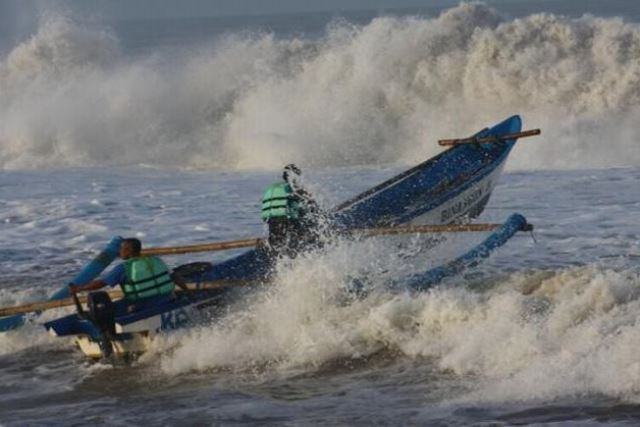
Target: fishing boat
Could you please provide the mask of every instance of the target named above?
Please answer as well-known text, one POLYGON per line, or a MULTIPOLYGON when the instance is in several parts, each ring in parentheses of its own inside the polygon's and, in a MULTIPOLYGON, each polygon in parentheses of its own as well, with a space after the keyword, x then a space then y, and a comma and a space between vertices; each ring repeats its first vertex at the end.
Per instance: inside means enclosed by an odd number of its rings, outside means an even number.
MULTIPOLYGON (((113 303, 112 314, 108 316, 94 310, 90 301, 90 313, 85 313, 82 307, 78 305, 78 314, 74 314, 45 323, 45 327, 55 336, 73 336, 77 345, 86 356, 97 359, 113 355, 119 358, 129 358, 145 352, 149 347, 152 339, 156 336, 170 331, 208 322, 216 315, 215 308, 224 308, 231 302, 251 290, 250 286, 237 287, 230 283, 209 287, 200 281, 190 292, 178 292, 176 297, 163 304, 154 305, 131 313, 126 312, 127 303, 124 299, 113 303)), ((445 264, 421 273, 397 279, 387 284, 387 288, 391 291, 408 289, 416 291, 425 291, 443 280, 477 264, 505 243, 519 231, 530 231, 532 227, 521 214, 513 214, 490 234, 486 239, 463 255, 445 264)), ((360 285, 361 281, 352 281, 345 290, 360 295, 363 290, 360 285)), ((105 293, 95 292, 88 297, 100 297, 105 293)))
MULTIPOLYGON (((483 129, 464 143, 456 144, 434 157, 344 202, 330 211, 330 220, 335 230, 427 224, 448 224, 476 218, 485 207, 521 130, 520 116, 513 116, 490 128, 483 129)), ((260 283, 269 273, 272 267, 272 260, 266 252, 255 248, 217 264, 201 263, 184 264, 176 269, 194 290, 182 293, 162 304, 146 307, 130 313, 124 300, 108 304, 108 314, 90 311, 101 307, 100 301, 89 300, 90 313, 85 313, 77 300, 78 312, 45 323, 46 330, 57 337, 72 337, 85 355, 94 358, 102 358, 107 352, 122 356, 144 352, 153 336, 209 319, 213 307, 223 307, 249 287, 232 286, 236 283, 260 283)), ((462 264, 470 265, 504 243, 518 230, 524 229, 522 218, 511 217, 486 240, 460 260, 424 276, 421 281, 413 277, 415 290, 433 284, 450 274, 455 274, 462 264)), ((86 283, 93 279, 117 257, 119 241, 116 237, 72 282, 76 284, 86 283)), ((20 325, 24 320, 23 314, 0 318, 0 330, 6 330, 20 325)), ((70 297, 66 286, 51 297, 56 300, 70 297)))

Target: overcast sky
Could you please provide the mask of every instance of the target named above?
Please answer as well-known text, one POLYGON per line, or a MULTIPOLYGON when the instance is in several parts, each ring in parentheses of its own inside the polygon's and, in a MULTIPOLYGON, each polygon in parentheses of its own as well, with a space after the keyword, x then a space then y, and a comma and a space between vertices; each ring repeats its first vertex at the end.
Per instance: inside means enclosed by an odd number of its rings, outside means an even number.
MULTIPOLYGON (((324 0, 320 1, 302 0, 158 0, 152 1, 146 0, 113 0, 108 2, 103 1, 99 2, 106 13, 119 17, 135 16, 137 17, 153 15, 158 16, 203 16, 261 14, 334 10, 361 9, 370 9, 432 5, 458 4, 458 0, 324 0), (149 9, 152 3, 152 10, 149 9)), ((80 0, 71 0, 78 5, 92 2, 80 0)))
MULTIPOLYGON (((238 15, 259 15, 319 11, 372 10, 431 7, 454 6, 464 0, 323 0, 319 1, 305 0, 0 0, 0 32, 14 21, 40 15, 47 10, 69 11, 81 16, 109 20, 148 19, 157 18, 238 15)), ((557 9, 558 4, 563 6, 559 9, 576 10, 582 9, 586 12, 606 13, 608 8, 623 11, 630 8, 636 10, 640 7, 640 0, 480 0, 486 3, 498 7, 516 3, 537 10, 557 9)))
MULTIPOLYGON (((360 9, 382 9, 412 7, 453 5, 458 4, 460 0, 324 0, 320 1, 302 0, 0 0, 0 17, 4 22, 9 16, 38 14, 47 9, 65 9, 84 15, 92 15, 114 20, 129 19, 195 16, 245 15, 318 11, 334 11, 360 9)), ((523 1, 521 0, 505 0, 509 1, 523 1)))

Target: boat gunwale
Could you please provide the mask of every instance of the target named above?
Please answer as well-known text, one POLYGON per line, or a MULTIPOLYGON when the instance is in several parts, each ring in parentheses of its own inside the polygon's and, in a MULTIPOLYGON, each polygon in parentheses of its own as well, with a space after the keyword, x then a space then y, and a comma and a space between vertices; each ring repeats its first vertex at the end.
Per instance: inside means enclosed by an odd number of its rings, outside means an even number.
MULTIPOLYGON (((341 203, 331 210, 335 213, 339 213, 361 201, 371 195, 383 190, 388 187, 401 181, 441 160, 443 157, 451 155, 453 151, 459 151, 465 147, 465 145, 454 145, 414 166, 407 170, 386 180, 379 184, 341 203)), ((479 137, 490 132, 490 130, 517 118, 521 123, 521 119, 519 115, 514 115, 489 128, 487 126, 470 137, 479 137)), ((507 154, 516 140, 505 141, 506 150, 507 154)), ((498 160, 504 152, 495 157, 494 161, 498 160)))
POLYGON ((432 163, 439 160, 443 156, 461 146, 453 146, 449 148, 405 171, 388 179, 377 185, 343 202, 331 210, 337 213, 355 204, 371 195, 403 180, 418 172, 432 163))

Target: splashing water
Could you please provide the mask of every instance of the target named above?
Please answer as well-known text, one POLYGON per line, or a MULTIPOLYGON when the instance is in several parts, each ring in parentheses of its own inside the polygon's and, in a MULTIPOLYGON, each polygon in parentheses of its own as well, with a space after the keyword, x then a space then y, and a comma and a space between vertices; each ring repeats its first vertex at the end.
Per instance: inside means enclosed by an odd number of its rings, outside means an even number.
POLYGON ((262 33, 232 33, 184 50, 179 57, 161 50, 143 57, 129 57, 119 52, 118 41, 107 29, 96 30, 62 17, 48 16, 31 38, 14 47, 0 63, 0 168, 24 168, 105 164, 114 165, 145 163, 186 167, 271 168, 281 166, 283 154, 288 160, 319 166, 393 162, 409 163, 436 153, 436 138, 465 136, 512 113, 523 113, 528 127, 543 127, 544 135, 535 142, 525 144, 513 155, 512 168, 577 168, 640 164, 635 118, 640 110, 640 26, 615 18, 571 18, 545 13, 509 20, 481 3, 464 3, 435 17, 380 17, 361 27, 342 20, 333 21, 320 39, 277 37, 262 33))
MULTIPOLYGON (((339 304, 341 289, 332 264, 332 271, 326 271, 322 282, 300 280, 300 273, 282 279, 277 286, 245 307, 239 307, 214 327, 193 330, 169 345, 165 342, 156 351, 161 354, 172 348, 171 356, 162 356, 161 365, 166 373, 174 375, 196 370, 224 369, 239 372, 267 368, 285 375, 320 369, 339 360, 364 360, 381 352, 412 359, 434 360, 440 369, 460 377, 474 377, 475 384, 468 394, 457 398, 458 401, 508 401, 602 394, 636 402, 640 385, 640 367, 635 350, 640 340, 636 314, 640 308, 640 277, 637 270, 619 272, 593 265, 549 274, 514 274, 501 281, 489 292, 476 292, 457 283, 453 286, 438 288, 425 294, 373 294, 363 300, 339 304), (524 283, 536 283, 536 292, 523 294, 524 283)), ((305 264, 305 276, 313 275, 305 264)))

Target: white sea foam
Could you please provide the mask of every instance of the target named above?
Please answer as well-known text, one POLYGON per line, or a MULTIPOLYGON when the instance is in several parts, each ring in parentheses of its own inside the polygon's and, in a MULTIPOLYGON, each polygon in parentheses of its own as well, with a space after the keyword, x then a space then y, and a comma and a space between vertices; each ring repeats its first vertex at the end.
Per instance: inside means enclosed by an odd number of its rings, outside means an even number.
POLYGON ((319 267, 317 262, 293 270, 273 289, 247 307, 239 308, 213 327, 198 329, 169 344, 177 347, 171 355, 163 357, 162 368, 171 374, 193 370, 220 369, 243 370, 266 366, 283 374, 300 369, 308 371, 340 359, 360 358, 385 350, 412 358, 428 358, 442 370, 452 372, 461 377, 475 377, 473 391, 461 400, 499 401, 541 399, 574 395, 601 394, 631 400, 637 399, 640 388, 640 366, 636 350, 640 342, 636 315, 640 307, 640 277, 637 271, 617 272, 594 265, 552 273, 516 274, 498 282, 490 291, 483 292, 457 287, 439 288, 423 295, 375 293, 364 299, 347 302, 341 295, 340 267, 333 262, 319 267))
POLYGON ((524 296, 511 290, 492 295, 469 311, 468 318, 460 324, 465 328, 444 329, 442 336, 445 349, 440 365, 459 374, 476 373, 484 380, 478 392, 471 395, 470 399, 510 400, 547 399, 561 396, 599 394, 636 401, 640 395, 640 366, 635 353, 640 340, 637 322, 637 313, 640 306, 640 277, 637 271, 616 272, 606 269, 590 266, 556 274, 542 281, 535 294, 524 296))
POLYGON ((116 38, 106 30, 90 28, 58 16, 44 18, 37 33, 13 48, 0 65, 0 168, 11 168, 106 164, 149 164, 193 167, 268 168, 281 166, 284 157, 304 164, 329 165, 392 162, 412 163, 437 152, 436 138, 463 136, 516 112, 524 116, 527 127, 543 127, 544 134, 535 141, 523 142, 510 163, 514 168, 554 168, 597 167, 640 164, 639 133, 635 118, 640 112, 640 26, 615 18, 570 18, 543 13, 511 21, 481 3, 465 3, 435 18, 409 17, 381 17, 362 27, 338 20, 329 26, 323 38, 312 40, 292 38, 278 39, 270 34, 232 34, 189 50, 177 58, 162 52, 134 60, 120 52, 116 38))
MULTIPOLYGON (((67 345, 66 341, 57 339, 45 332, 42 326, 39 322, 49 320, 59 315, 64 311, 58 310, 53 310, 39 317, 37 321, 31 315, 27 315, 25 319, 25 325, 18 329, 6 332, 0 332, 0 356, 15 353, 29 348, 41 346, 52 346, 63 347, 67 345)), ((36 301, 40 301, 46 298, 47 291, 43 289, 38 289, 18 290, 14 289, 0 288, 0 306, 4 307, 27 303, 36 301)))

